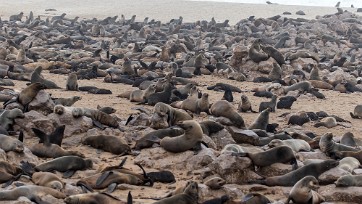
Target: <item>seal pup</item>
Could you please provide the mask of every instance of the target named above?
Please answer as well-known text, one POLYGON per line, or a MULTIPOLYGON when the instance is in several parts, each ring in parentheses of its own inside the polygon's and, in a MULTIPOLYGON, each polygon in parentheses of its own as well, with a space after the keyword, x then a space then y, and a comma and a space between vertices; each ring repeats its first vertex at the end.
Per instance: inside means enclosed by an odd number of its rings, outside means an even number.
POLYGON ((54 189, 61 190, 64 188, 65 184, 57 175, 49 172, 36 172, 32 174, 31 178, 32 182, 36 185, 47 187, 54 189))
POLYGON ((361 119, 362 117, 362 105, 357 105, 354 109, 354 110, 353 114, 351 111, 350 113, 351 117, 355 119, 361 119))
POLYGON ((310 122, 310 119, 307 113, 303 111, 304 112, 302 112, 298 114, 294 114, 289 117, 288 122, 287 124, 303 126, 305 123, 310 122))
POLYGON ((270 108, 270 112, 275 112, 275 109, 277 101, 275 100, 277 100, 277 96, 275 95, 273 95, 271 101, 267 102, 261 102, 259 106, 259 112, 261 112, 266 109, 269 108, 270 108))
POLYGON ((241 204, 266 204, 270 203, 270 200, 266 197, 265 196, 258 193, 250 193, 246 195, 242 198, 241 204))
POLYGON ((224 184, 226 184, 226 181, 223 179, 217 176, 206 180, 204 183, 206 185, 210 188, 210 189, 215 190, 221 189, 224 184))
POLYGON ((265 109, 264 109, 258 116, 255 120, 249 127, 250 130, 255 129, 257 129, 266 130, 267 126, 269 123, 269 114, 271 110, 271 108, 269 107, 265 109))
POLYGON ((189 150, 195 147, 198 143, 202 141, 203 136, 203 132, 201 127, 199 123, 193 120, 186 120, 177 125, 182 128, 185 132, 182 135, 174 137, 164 137, 160 142, 160 146, 164 148, 167 151, 175 153, 182 152, 189 150))
POLYGON ((78 96, 71 96, 73 97, 65 98, 59 98, 53 99, 55 104, 56 105, 71 106, 76 102, 82 99, 82 97, 78 96))
POLYGON ((192 116, 190 115, 186 112, 182 110, 177 110, 179 109, 174 108, 169 105, 162 102, 158 102, 154 107, 153 109, 153 113, 155 113, 162 117, 167 116, 168 125, 171 126, 175 125, 178 121, 179 122, 187 120, 192 120, 192 116))
POLYGON ((153 141, 160 139, 162 139, 167 136, 172 137, 178 136, 184 133, 184 132, 181 128, 177 128, 171 127, 170 128, 162 129, 153 131, 145 135, 138 140, 137 140, 135 145, 133 149, 138 150, 140 150, 144 148, 150 148, 155 142, 153 141))
POLYGON ((41 171, 45 172, 54 171, 65 172, 64 175, 65 178, 69 178, 78 170, 83 170, 87 169, 92 168, 93 164, 92 160, 88 159, 84 159, 80 157, 76 156, 62 156, 64 157, 59 157, 49 161, 43 163, 38 165, 33 168, 37 171, 41 171))
POLYGON ((346 187, 357 186, 361 187, 362 185, 362 175, 344 175, 337 179, 336 183, 335 181, 336 187, 346 187))
POLYGON ((112 152, 110 153, 121 155, 129 154, 131 152, 131 148, 120 139, 119 137, 115 136, 107 135, 109 136, 102 135, 98 135, 96 136, 88 136, 82 139, 82 144, 87 145, 89 145, 97 149, 101 149, 107 152, 112 152))
POLYGON ((219 100, 212 104, 212 105, 210 108, 210 113, 215 116, 217 117, 221 117, 220 116, 228 118, 236 127, 241 128, 245 128, 245 124, 243 119, 240 114, 236 111, 232 104, 224 100, 219 100))
POLYGON ((317 179, 315 177, 311 176, 306 176, 303 178, 294 185, 289 194, 288 198, 286 202, 288 204, 291 200, 293 203, 304 204, 319 204, 325 201, 324 197, 317 193, 315 190, 317 190, 319 183, 317 179))
POLYGON ((170 204, 174 203, 193 204, 197 204, 199 196, 198 195, 199 190, 198 189, 198 185, 196 182, 192 181, 190 182, 189 182, 183 193, 172 196, 168 198, 165 198, 161 200, 154 203, 155 204, 170 204))
POLYGON ((94 124, 102 127, 101 124, 103 124, 114 128, 118 128, 119 126, 117 119, 114 117, 101 111, 87 108, 78 108, 78 107, 72 109, 72 113, 73 117, 78 118, 82 116, 84 116, 88 117, 92 119, 94 124))
POLYGON ((98 105, 97 106, 97 110, 101 111, 107 114, 111 114, 117 112, 115 111, 117 110, 112 107, 107 107, 109 106, 103 107, 102 107, 98 105))
POLYGON ((11 190, 2 190, 0 193, 0 201, 3 201, 16 200, 20 197, 25 197, 32 201, 36 203, 44 203, 41 199, 41 197, 48 195, 50 195, 58 199, 63 199, 66 197, 65 194, 54 189, 42 186, 32 185, 24 185, 26 186, 21 186, 11 190))
POLYGON ((77 79, 77 74, 75 73, 70 73, 68 76, 66 83, 66 90, 71 91, 79 91, 79 89, 77 79))
POLYGON ((155 84, 150 84, 146 90, 136 90, 132 91, 129 98, 131 102, 139 102, 146 103, 144 102, 148 101, 148 97, 152 94, 156 92, 156 86, 155 84))
POLYGON ((344 151, 358 151, 358 149, 341 144, 339 144, 333 141, 333 134, 329 132, 330 133, 325 133, 321 138, 319 142, 319 146, 321 151, 323 152, 328 156, 332 156, 337 153, 335 152, 344 151))
POLYGON ((321 174, 330 169, 338 166, 340 162, 333 160, 329 159, 319 163, 313 163, 306 165, 286 174, 279 176, 275 176, 266 178, 262 180, 251 182, 252 183, 258 183, 263 184, 269 186, 293 186, 300 180, 306 176, 313 176, 317 179, 321 174))
POLYGON ((354 147, 361 146, 359 145, 361 142, 358 140, 356 140, 353 134, 354 133, 348 132, 347 132, 341 137, 340 144, 341 144, 352 147, 354 147), (360 143, 358 144, 356 143, 360 143))
POLYGON ((8 110, 4 110, 0 115, 0 125, 3 129, 8 130, 12 127, 15 118, 24 118, 25 116, 22 111, 18 108, 14 108, 16 109, 8 110))
POLYGON ((13 151, 19 153, 23 152, 24 150, 24 145, 21 141, 10 136, 5 135, 1 134, 0 135, 0 149, 4 150, 6 152, 13 151))
POLYGON ((233 102, 233 98, 232 91, 230 89, 226 89, 224 92, 224 94, 222 98, 222 100, 225 100, 229 102, 233 102))
POLYGON ((318 122, 314 124, 314 127, 321 127, 323 126, 328 128, 332 128, 336 126, 337 126, 337 122, 335 118, 333 117, 326 117, 325 119, 324 117, 322 122, 318 122))
POLYGON ((254 113, 256 113, 256 111, 253 111, 252 108, 251 103, 247 96, 245 95, 241 95, 241 101, 238 106, 238 111, 241 112, 245 112, 250 111, 254 113))
POLYGON ((279 80, 283 77, 282 76, 283 73, 281 68, 278 63, 273 62, 273 68, 270 72, 268 76, 268 78, 269 78, 274 81, 275 80, 279 80))
POLYGON ((293 149, 294 152, 306 151, 310 151, 311 149, 309 143, 304 140, 300 139, 286 139, 288 140, 273 139, 268 145, 270 148, 284 145, 288 146, 293 149))

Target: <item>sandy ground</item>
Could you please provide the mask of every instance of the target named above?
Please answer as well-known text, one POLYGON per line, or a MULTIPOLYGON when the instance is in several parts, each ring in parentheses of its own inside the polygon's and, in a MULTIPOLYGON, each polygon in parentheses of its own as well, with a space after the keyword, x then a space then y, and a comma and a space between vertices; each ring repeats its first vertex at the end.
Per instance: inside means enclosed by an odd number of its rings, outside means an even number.
MULTIPOLYGON (((148 0, 110 0, 106 1, 92 0, 81 0, 77 1, 71 0, 54 1, 44 0, 0 0, 0 16, 4 19, 11 15, 16 14, 22 11, 27 15, 32 10, 35 16, 49 16, 58 15, 65 13, 70 17, 78 16, 82 18, 91 18, 95 17, 100 18, 124 14, 127 19, 133 15, 137 15, 137 20, 141 21, 147 16, 154 19, 164 21, 168 21, 173 18, 184 17, 185 22, 214 18, 218 21, 223 21, 228 18, 231 24, 235 24, 241 19, 251 16, 262 17, 270 17, 276 15, 282 15, 283 12, 288 11, 294 14, 299 10, 303 10, 307 15, 301 16, 292 15, 291 17, 315 18, 318 15, 332 14, 336 12, 336 8, 330 7, 293 6, 281 5, 253 4, 230 3, 212 2, 205 2, 178 0, 158 0, 154 1, 148 0), (44 11, 47 9, 56 9, 56 11, 44 11)), ((344 8, 350 11, 356 11, 358 8, 344 8)))

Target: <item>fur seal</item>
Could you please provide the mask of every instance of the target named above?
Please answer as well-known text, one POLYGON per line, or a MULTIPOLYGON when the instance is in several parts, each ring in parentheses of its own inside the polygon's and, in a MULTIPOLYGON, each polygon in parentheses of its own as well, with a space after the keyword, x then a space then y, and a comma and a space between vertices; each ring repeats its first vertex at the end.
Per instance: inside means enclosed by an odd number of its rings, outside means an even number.
POLYGON ((362 105, 357 105, 354 109, 354 110, 353 114, 351 111, 350 113, 351 117, 355 119, 361 119, 362 117, 362 105))
POLYGON ((290 192, 287 200, 286 203, 290 203, 291 200, 293 203, 304 204, 319 204, 325 201, 325 199, 319 194, 315 191, 318 187, 319 183, 318 181, 315 177, 311 176, 306 176, 303 178, 294 185, 290 192))
POLYGON ((318 67, 313 64, 311 64, 312 68, 311 72, 310 73, 310 77, 309 79, 311 80, 315 80, 320 81, 321 79, 319 75, 319 71, 318 67))
POLYGON ((303 126, 303 124, 308 123, 306 122, 310 122, 310 118, 309 118, 307 113, 306 112, 302 112, 298 114, 293 114, 293 115, 289 117, 288 122, 287 124, 303 126))
POLYGON ((339 168, 351 173, 355 170, 354 169, 358 168, 360 167, 360 163, 356 158, 352 157, 345 157, 339 161, 340 163, 338 167, 339 168))
POLYGON ((89 145, 97 149, 101 149, 107 152, 110 152, 114 154, 118 154, 122 155, 131 153, 131 148, 126 144, 118 137, 114 136, 96 135, 98 136, 89 136, 82 139, 82 144, 87 145, 89 145))
POLYGON ((337 122, 335 118, 333 117, 327 117, 322 119, 324 120, 321 122, 319 122, 315 123, 314 127, 319 127, 323 126, 328 128, 332 128, 336 126, 337 126, 337 122))
POLYGON ((325 133, 321 138, 319 142, 319 146, 321 151, 323 152, 328 156, 330 156, 336 154, 336 152, 343 151, 358 151, 358 149, 351 147, 345 145, 339 144, 333 141, 333 134, 329 132, 330 133, 325 133))
POLYGON ((267 54, 274 59, 275 59, 275 60, 278 64, 279 65, 285 64, 285 57, 275 48, 271 46, 261 46, 261 49, 267 54))
POLYGON ((272 108, 268 107, 262 111, 255 120, 249 127, 249 129, 257 129, 266 130, 267 126, 269 123, 269 114, 272 108))
POLYGON ((197 204, 199 196, 198 195, 198 185, 196 182, 192 181, 190 182, 188 182, 188 184, 183 193, 172 196, 168 198, 166 198, 154 203, 155 204, 171 204, 175 203, 192 204, 197 204))
POLYGON ((79 89, 77 79, 77 74, 75 73, 70 73, 68 76, 66 83, 66 90, 71 91, 79 91, 79 89))
POLYGON ((289 139, 285 140, 275 139, 268 144, 269 147, 275 147, 285 145, 290 147, 294 152, 305 151, 310 151, 311 149, 311 148, 308 142, 305 141, 300 139, 289 139))
POLYGON ((33 183, 36 185, 47 187, 54 189, 61 190, 63 189, 65 185, 63 181, 55 174, 48 172, 34 172, 31 178, 33 183))
POLYGON ((260 63, 261 61, 265 61, 270 57, 265 53, 261 52, 260 45, 261 40, 259 39, 258 39, 254 41, 251 46, 248 53, 249 58, 256 63, 260 63))
POLYGON ((136 150, 140 150, 144 148, 150 148, 155 142, 153 141, 157 140, 162 139, 167 136, 172 137, 178 136, 184 133, 183 129, 170 127, 171 128, 162 129, 153 131, 149 133, 148 133, 138 140, 137 140, 135 145, 134 148, 136 150))
POLYGON ((205 181, 204 184, 207 185, 210 189, 215 190, 221 189, 221 188, 225 183, 226 185, 226 181, 223 179, 219 177, 215 177, 211 178, 205 181))
POLYGON ((43 67, 39 66, 32 72, 31 77, 31 83, 36 83, 38 82, 42 84, 48 89, 60 89, 60 87, 53 82, 49 80, 45 79, 41 76, 42 68, 43 67))
POLYGON ((147 104, 150 105, 154 105, 158 103, 159 102, 168 103, 170 102, 171 92, 173 88, 173 87, 170 83, 166 83, 168 84, 164 85, 164 90, 161 92, 154 93, 150 95, 149 96, 147 100, 147 104))
POLYGON ((336 183, 335 181, 336 187, 343 187, 360 186, 358 187, 362 186, 362 175, 344 175, 337 179, 336 183))
POLYGON ((117 119, 108 114, 105 113, 101 111, 87 108, 77 108, 79 107, 72 109, 72 113, 73 117, 77 118, 83 116, 85 116, 90 118, 94 121, 92 122, 98 122, 105 125, 115 128, 119 127, 119 125, 117 119))
POLYGON ((349 132, 347 132, 341 137, 340 144, 341 144, 352 147, 356 147, 361 145, 357 144, 358 143, 360 143, 360 141, 356 140, 354 137, 353 133, 349 132))
POLYGON ((46 187, 33 185, 28 185, 24 186, 21 186, 11 190, 2 190, 0 193, 0 201, 15 200, 16 200, 20 197, 25 197, 36 203, 44 203, 41 199, 41 197, 48 195, 50 195, 54 197, 59 199, 63 199, 66 197, 65 194, 54 189, 46 187))
POLYGON ((181 104, 181 109, 188 110, 194 113, 199 114, 202 112, 210 113, 209 112, 209 96, 207 93, 203 93, 201 98, 199 99, 195 99, 193 98, 189 99, 189 98, 184 100, 181 104))
POLYGON ((250 193, 246 195, 242 198, 241 204, 266 204, 270 203, 270 200, 266 197, 265 196, 258 193, 250 193))
POLYGON ((116 109, 115 109, 111 107, 105 106, 107 107, 102 107, 98 105, 97 106, 97 110, 101 111, 107 114, 111 114, 116 112, 116 109))
POLYGON ((283 74, 282 70, 278 63, 273 62, 273 68, 270 72, 268 76, 268 78, 269 78, 274 81, 275 80, 280 80, 282 78, 282 74, 283 74))
POLYGON ((64 98, 58 98, 54 100, 55 105, 71 106, 76 102, 82 99, 82 97, 78 96, 72 96, 74 97, 64 98))
POLYGON ((18 102, 25 107, 35 98, 39 91, 46 88, 46 86, 45 85, 38 82, 37 83, 33 83, 28 86, 21 91, 18 97, 18 102))
POLYGON ((62 156, 64 157, 59 157, 55 159, 45 162, 36 166, 35 165, 35 170, 44 172, 55 171, 65 172, 64 176, 66 177, 70 177, 78 170, 84 170, 90 168, 92 168, 93 164, 92 160, 88 159, 84 159, 80 157, 76 156, 62 156))
POLYGON ((20 153, 24 151, 24 144, 20 141, 19 140, 14 138, 10 136, 0 134, 0 149, 3 149, 5 152, 12 151, 20 153))
POLYGON ((143 102, 143 103, 147 101, 149 96, 154 93, 156 92, 156 86, 155 84, 151 84, 146 90, 135 90, 131 92, 130 97, 130 101, 133 102, 143 102))
MULTIPOLYGON (((67 204, 91 204, 89 203, 96 204, 119 204, 123 203, 122 201, 115 197, 107 193, 103 193, 92 193, 82 194, 72 195, 64 199, 64 202, 67 204)), ((127 204, 132 204, 132 197, 130 193, 129 192, 128 197, 127 204)))
POLYGON ((224 91, 224 96, 223 94, 222 100, 225 100, 229 102, 233 102, 233 95, 231 90, 229 89, 228 89, 224 91))
POLYGON ((8 110, 4 110, 0 115, 0 125, 3 129, 8 130, 13 125, 15 117, 16 118, 24 118, 25 116, 22 111, 18 108, 14 108, 16 109, 8 110))
POLYGON ((277 108, 280 109, 291 109, 291 107, 293 104, 297 99, 296 97, 292 96, 287 96, 279 98, 279 100, 277 104, 277 108))
POLYGON ((224 100, 221 100, 214 102, 210 109, 210 113, 215 116, 217 117, 221 117, 220 116, 228 118, 236 127, 241 128, 245 128, 245 124, 243 119, 240 114, 236 111, 232 104, 224 100))
POLYGON ((279 176, 269 177, 263 180, 255 182, 257 183, 264 184, 268 186, 294 186, 298 181, 306 176, 313 176, 317 178, 323 173, 326 171, 339 165, 339 162, 334 160, 326 160, 320 163, 312 163, 299 168, 298 169, 288 173, 281 176, 279 176))
POLYGON ((271 165, 275 163, 284 163, 289 162, 293 165, 293 169, 297 169, 298 167, 297 161, 294 152, 290 147, 286 146, 278 146, 280 147, 275 147, 263 152, 257 153, 240 153, 240 156, 246 155, 247 156, 252 160, 254 165, 258 167, 270 166, 271 165))
POLYGON ((191 116, 186 112, 182 110, 177 110, 179 109, 174 108, 169 105, 162 102, 158 102, 154 107, 153 109, 153 113, 156 113, 162 117, 167 115, 168 118, 167 119, 169 126, 172 126, 179 122, 187 120, 192 120, 192 116, 191 116))
POLYGON ((261 102, 259 106, 259 112, 261 112, 266 109, 269 108, 270 108, 270 112, 275 112, 276 103, 277 97, 276 95, 273 95, 271 101, 267 102, 261 102))
POLYGON ((224 195, 219 198, 216 198, 209 200, 203 202, 202 204, 223 204, 230 200, 230 197, 228 195, 224 195))
POLYGON ((223 128, 224 130, 224 126, 217 122, 210 120, 207 120, 203 121, 199 123, 202 129, 204 134, 210 136, 213 134, 218 132, 222 130, 223 128))
POLYGON ((301 81, 303 82, 299 82, 290 86, 286 87, 283 88, 285 94, 286 94, 291 91, 295 91, 297 90, 303 92, 309 91, 312 87, 310 83, 311 82, 305 81, 301 81))
POLYGON ((17 180, 18 176, 19 178, 21 174, 22 176, 22 171, 20 168, 5 161, 0 161, 0 183, 2 183, 17 180))
POLYGON ((35 135, 40 139, 39 142, 40 143, 44 143, 45 141, 51 144, 55 144, 59 146, 61 146, 64 135, 65 125, 62 125, 58 127, 52 133, 48 135, 39 129, 35 128, 31 128, 35 135))
POLYGON ((254 113, 256 113, 256 111, 253 111, 252 108, 251 103, 247 96, 245 95, 241 95, 241 101, 238 106, 238 111, 241 112, 245 112, 250 111, 254 113))
POLYGON ((179 152, 183 152, 191 149, 196 146, 197 143, 202 141, 203 136, 203 132, 201 127, 199 123, 193 120, 182 121, 182 124, 178 124, 185 132, 185 133, 179 136, 173 137, 164 137, 160 142, 161 147, 170 152, 178 153, 179 152))

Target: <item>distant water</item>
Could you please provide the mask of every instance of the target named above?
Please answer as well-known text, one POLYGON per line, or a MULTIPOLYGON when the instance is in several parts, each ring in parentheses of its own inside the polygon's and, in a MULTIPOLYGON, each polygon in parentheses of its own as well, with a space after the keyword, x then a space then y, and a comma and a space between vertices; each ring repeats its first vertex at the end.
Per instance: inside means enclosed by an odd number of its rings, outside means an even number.
MULTIPOLYGON (((310 6, 329 7, 333 7, 337 4, 338 0, 335 1, 331 0, 269 0, 270 2, 278 4, 289 5, 299 5, 310 6)), ((243 3, 258 4, 266 4, 266 0, 191 0, 194 1, 203 1, 224 2, 243 3)), ((355 8, 362 8, 362 0, 340 0, 340 7, 350 7, 352 3, 353 4, 355 8)))

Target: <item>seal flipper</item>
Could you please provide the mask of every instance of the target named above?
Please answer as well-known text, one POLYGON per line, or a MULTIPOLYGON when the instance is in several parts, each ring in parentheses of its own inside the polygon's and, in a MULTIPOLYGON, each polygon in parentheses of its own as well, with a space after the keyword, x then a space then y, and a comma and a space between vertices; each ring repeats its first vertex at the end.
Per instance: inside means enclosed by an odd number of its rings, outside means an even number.
POLYGON ((138 163, 136 165, 140 167, 143 173, 144 179, 144 183, 142 184, 146 185, 148 182, 150 187, 151 186, 152 187, 154 183, 153 181, 147 174, 143 167, 138 163))
POLYGON ((127 157, 125 157, 118 166, 118 168, 121 168, 119 169, 123 168, 123 167, 127 160, 127 157))
POLYGON ((24 135, 22 129, 19 134, 18 140, 22 142, 24 141, 24 135))
POLYGON ((63 178, 69 178, 73 176, 76 171, 74 170, 69 170, 63 173, 63 178))
POLYGON ((265 179, 262 179, 258 180, 253 180, 246 183, 250 184, 257 184, 266 185, 266 180, 265 179))
POLYGON ((23 173, 31 177, 34 172, 34 169, 35 165, 28 162, 21 161, 20 168, 22 169, 23 173))
POLYGON ((94 190, 86 183, 82 181, 78 181, 76 184, 76 185, 81 187, 82 191, 85 193, 87 193, 87 189, 89 192, 94 192, 94 190))
POLYGON ((45 139, 46 141, 48 136, 42 131, 36 128, 31 128, 35 135, 40 139, 39 142, 40 143, 44 143, 45 139))
POLYGON ((104 172, 97 180, 96 183, 96 187, 100 186, 109 175, 113 174, 113 172, 111 171, 106 171, 108 172, 104 172))
MULTIPOLYGON (((10 180, 6 182, 6 183, 2 185, 2 188, 5 188, 11 185, 13 182, 18 180, 21 176, 22 175, 24 174, 21 173, 19 174, 10 180)), ((23 185, 25 184, 19 183, 23 185)))
POLYGON ((51 203, 44 201, 38 196, 36 195, 32 195, 31 199, 30 197, 30 201, 31 201, 37 204, 51 204, 51 203))
POLYGON ((129 191, 127 199, 127 204, 133 204, 133 198, 131 192, 132 191, 129 191))
POLYGON ((131 114, 128 118, 125 124, 127 126, 129 122, 133 119, 133 115, 131 114))
POLYGON ((113 193, 117 186, 117 183, 113 183, 109 185, 106 191, 106 193, 113 193))
POLYGON ((107 128, 98 121, 94 120, 92 120, 94 126, 95 126, 101 129, 102 130, 106 129, 107 128))
POLYGON ((297 170, 298 168, 297 160, 294 158, 290 161, 290 163, 292 166, 292 170, 297 170))
POLYGON ((57 127, 53 133, 52 133, 48 136, 50 143, 55 144, 56 144, 61 147, 62 141, 64 136, 65 126, 66 125, 62 125, 62 126, 57 127))
POLYGON ((159 144, 161 140, 160 138, 154 135, 152 135, 145 140, 148 141, 155 143, 158 143, 159 144))

